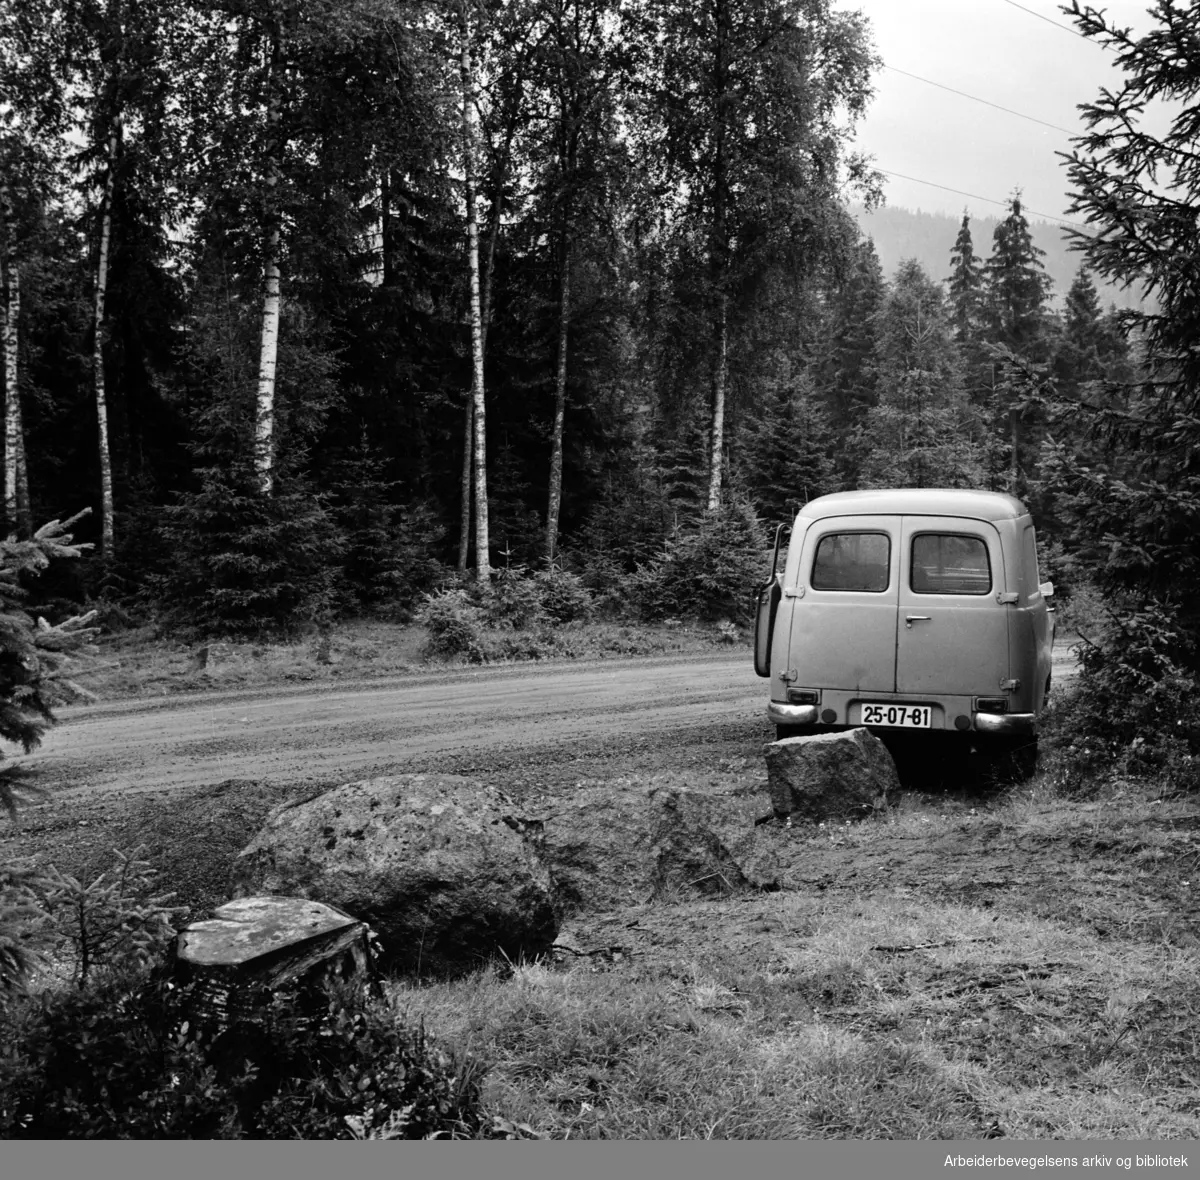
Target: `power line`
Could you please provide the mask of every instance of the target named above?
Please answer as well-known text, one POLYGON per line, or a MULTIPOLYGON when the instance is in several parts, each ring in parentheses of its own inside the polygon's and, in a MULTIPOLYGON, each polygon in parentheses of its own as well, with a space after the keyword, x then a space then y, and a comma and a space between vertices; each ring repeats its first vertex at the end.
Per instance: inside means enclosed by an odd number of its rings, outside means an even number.
MULTIPOLYGON (((882 168, 875 169, 885 175, 936 188, 962 196, 1007 208, 1010 203, 986 197, 933 182, 899 173, 882 168)), ((1083 225, 1058 216, 1052 215, 1029 209, 1023 205, 1021 210, 1036 217, 1047 219, 1081 230, 1086 231, 1087 227, 1083 225)))
POLYGON ((892 72, 897 73, 932 86, 1026 120, 1064 133, 1071 136, 1079 135, 1079 131, 1065 128, 1011 109, 898 68, 885 64, 884 68, 892 72))
POLYGON ((1077 30, 1052 19, 1014 0, 1003 0, 1008 4, 1023 11, 1032 16, 1084 40, 1100 48, 1108 48, 1077 30))

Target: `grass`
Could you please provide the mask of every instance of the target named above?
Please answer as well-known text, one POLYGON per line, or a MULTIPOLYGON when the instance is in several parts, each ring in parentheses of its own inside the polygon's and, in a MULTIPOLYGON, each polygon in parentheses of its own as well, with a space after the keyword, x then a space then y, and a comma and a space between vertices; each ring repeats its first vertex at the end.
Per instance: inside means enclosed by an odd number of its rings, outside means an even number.
POLYGON ((756 956, 723 952, 718 939, 686 961, 659 963, 524 965, 451 984, 393 985, 407 1013, 492 1062, 483 1098, 495 1112, 556 1138, 978 1138, 1000 1134, 1017 1138, 1190 1138, 1200 1133, 1194 1060, 1200 992, 1195 951, 1163 944, 1105 940, 1067 921, 875 895, 826 899, 784 893, 769 906, 779 936, 756 956))
MULTIPOLYGON (((1123 779, 1116 769, 1081 796, 1069 749, 1056 754, 1051 739, 1045 769, 1033 781, 1004 791, 908 788, 891 809, 863 822, 760 829, 783 863, 780 891, 709 898, 677 890, 650 903, 568 919, 553 960, 494 964, 455 982, 396 980, 387 985, 404 1018, 487 1065, 483 1096, 489 1124, 521 1134, 563 1139, 858 1138, 1173 1139, 1200 1136, 1200 802, 1160 781, 1123 779)), ((40 831, 30 815, 30 839, 69 830, 79 856, 147 841, 166 887, 197 912, 222 899, 230 862, 284 791, 233 779, 217 786, 174 791, 122 815, 123 830, 80 836, 80 812, 45 810, 40 831)), ((313 644, 215 647, 205 676, 188 668, 189 653, 132 633, 108 642, 105 696, 304 679, 398 675, 421 666, 422 636, 414 629, 362 622, 335 632, 332 665, 318 665, 313 644)), ((763 779, 761 761, 740 730, 724 744, 691 744, 659 752, 644 771, 630 752, 598 765, 600 778, 649 783, 661 770, 750 790, 763 779)), ((578 631, 589 651, 708 649, 715 636, 678 627, 648 631, 599 626, 578 631)), ((579 745, 559 788, 568 791, 594 755, 579 745)), ((524 781, 518 767, 491 774, 500 785, 524 781)))
MULTIPOLYGON (((366 619, 341 621, 332 631, 328 651, 323 653, 319 636, 290 642, 212 642, 207 647, 207 662, 201 667, 196 649, 158 637, 153 627, 136 628, 101 637, 94 662, 73 676, 77 683, 103 701, 235 688, 253 688, 295 683, 329 683, 397 677, 440 666, 458 666, 460 661, 432 660, 426 654, 427 632, 419 626, 366 619)), ((496 632, 493 648, 508 653, 496 663, 516 663, 551 659, 608 658, 709 651, 731 645, 729 635, 716 628, 682 623, 653 626, 600 622, 556 627, 552 632, 496 632)))

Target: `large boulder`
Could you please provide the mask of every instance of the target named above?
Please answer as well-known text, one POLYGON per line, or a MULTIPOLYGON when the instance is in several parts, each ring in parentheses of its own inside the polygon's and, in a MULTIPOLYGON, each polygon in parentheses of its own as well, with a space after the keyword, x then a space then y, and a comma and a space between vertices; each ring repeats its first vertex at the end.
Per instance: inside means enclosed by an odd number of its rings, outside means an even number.
POLYGON ((385 963, 402 970, 443 975, 469 969, 500 953, 515 959, 547 950, 557 933, 549 872, 522 834, 523 822, 508 799, 497 791, 461 777, 429 774, 386 777, 352 783, 276 809, 256 838, 239 854, 234 867, 234 896, 282 894, 327 902, 368 923, 379 934, 385 963))
POLYGON ((767 745, 765 749, 769 788, 775 815, 817 820, 860 817, 887 806, 888 792, 899 791, 900 784, 894 761, 884 744, 866 729, 858 728, 849 731, 787 738, 767 745))
POLYGON ((765 811, 761 796, 730 794, 688 788, 668 780, 639 785, 622 780, 579 784, 570 795, 547 802, 538 812, 541 822, 536 844, 552 875, 561 912, 608 909, 669 895, 720 895, 747 888, 777 889, 778 868, 756 825, 765 811))

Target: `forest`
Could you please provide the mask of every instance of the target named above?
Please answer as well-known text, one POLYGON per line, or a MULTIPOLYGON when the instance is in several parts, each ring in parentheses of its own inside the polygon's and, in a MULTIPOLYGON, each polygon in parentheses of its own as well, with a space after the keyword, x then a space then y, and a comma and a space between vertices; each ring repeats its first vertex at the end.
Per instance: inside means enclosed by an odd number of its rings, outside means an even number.
POLYGON ((291 635, 343 615, 427 613, 438 598, 541 571, 561 592, 626 617, 660 618, 678 609, 670 589, 685 579, 710 618, 744 621, 753 569, 773 523, 822 492, 866 486, 968 486, 1006 490, 1028 501, 1041 524, 1047 568, 1063 587, 1096 584, 1114 618, 1090 653, 1153 711, 1179 701, 1197 663, 1194 321, 1199 308, 1194 137, 1200 50, 1185 4, 1158 0, 1155 30, 1140 39, 1075 4, 1077 27, 1113 49, 1125 88, 1082 109, 1086 130, 1063 162, 1074 189, 1078 270, 1068 292, 1053 293, 1016 190, 990 241, 976 241, 966 215, 936 274, 909 260, 887 275, 850 209, 882 203, 882 176, 852 146, 880 62, 865 17, 822 0, 222 0, 3 0, 0 6, 0 198, 3 206, 4 514, 13 541, 66 518, 91 551, 38 583, 49 613, 99 607, 103 617, 149 616, 181 637, 291 635), (1167 98, 1181 110, 1164 138, 1139 129, 1139 103, 1167 98), (1137 310, 1104 310, 1097 282, 1148 297, 1137 310))

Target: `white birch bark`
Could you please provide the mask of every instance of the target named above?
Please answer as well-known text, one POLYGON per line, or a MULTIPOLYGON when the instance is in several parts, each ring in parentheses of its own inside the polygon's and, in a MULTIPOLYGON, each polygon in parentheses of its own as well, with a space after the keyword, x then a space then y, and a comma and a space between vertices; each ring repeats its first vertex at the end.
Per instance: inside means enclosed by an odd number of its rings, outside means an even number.
POLYGON ((259 490, 269 496, 273 487, 274 461, 274 419, 278 344, 281 313, 280 277, 281 239, 277 203, 277 191, 279 178, 278 133, 281 116, 279 91, 277 86, 278 44, 274 48, 269 81, 270 93, 267 116, 269 149, 265 172, 265 220, 262 309, 260 335, 260 352, 256 394, 254 428, 254 467, 259 490))
POLYGON ((473 438, 473 397, 469 393, 464 408, 463 459, 461 481, 460 534, 457 568, 460 573, 465 573, 468 564, 471 518, 473 438))
POLYGON ((111 125, 107 153, 107 167, 101 205, 100 234, 94 297, 93 371, 98 431, 98 451, 101 485, 101 553, 106 559, 112 557, 114 544, 114 516, 112 471, 104 363, 105 311, 116 165, 121 129, 120 119, 116 116, 111 125))
POLYGON ((5 183, 0 189, 4 237, 3 255, 0 259, 0 283, 3 287, 3 340, 5 420, 4 485, 5 526, 10 535, 18 533, 18 468, 17 447, 19 427, 18 370, 19 276, 15 258, 15 229, 10 191, 5 183))
POLYGON ((467 0, 460 0, 461 57, 460 66, 462 97, 464 187, 467 219, 472 357, 473 476, 475 509, 476 576, 481 584, 490 583, 490 571, 486 452, 486 421, 483 356, 483 331, 480 286, 479 241, 474 171, 475 119, 475 91, 470 43, 467 0))
POLYGON ((710 476, 707 504, 708 511, 715 511, 720 507, 723 460, 723 445, 728 355, 728 328, 727 297, 723 291, 718 296, 718 306, 716 330, 717 344, 713 383, 713 400, 711 426, 710 476))
POLYGON ((561 256, 558 343, 555 385, 555 408, 553 425, 545 547, 545 557, 548 566, 552 566, 556 554, 562 494, 563 445, 570 306, 570 242, 564 239, 561 256))

